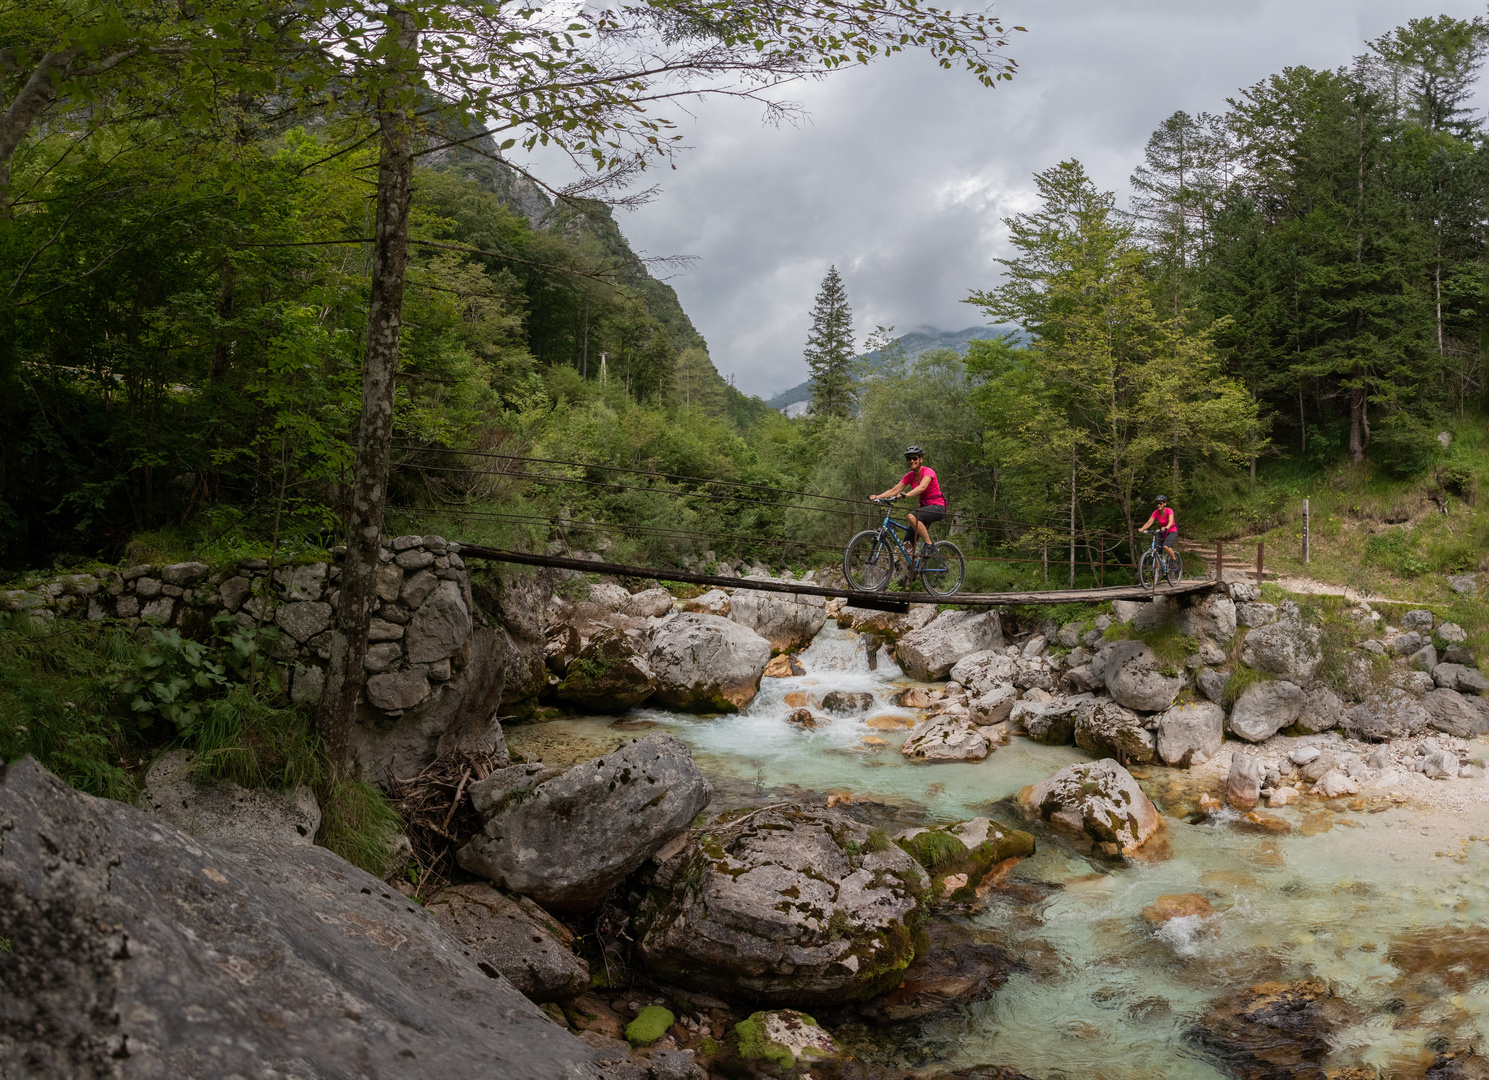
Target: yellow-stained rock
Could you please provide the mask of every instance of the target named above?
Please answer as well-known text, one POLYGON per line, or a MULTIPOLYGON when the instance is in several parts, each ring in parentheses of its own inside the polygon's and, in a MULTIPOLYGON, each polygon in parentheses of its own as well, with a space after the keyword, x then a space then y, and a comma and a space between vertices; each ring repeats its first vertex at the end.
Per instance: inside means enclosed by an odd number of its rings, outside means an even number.
POLYGON ((1202 895, 1195 893, 1161 895, 1142 911, 1143 918, 1152 924, 1158 925, 1175 918, 1191 916, 1207 916, 1214 910, 1209 900, 1202 895))

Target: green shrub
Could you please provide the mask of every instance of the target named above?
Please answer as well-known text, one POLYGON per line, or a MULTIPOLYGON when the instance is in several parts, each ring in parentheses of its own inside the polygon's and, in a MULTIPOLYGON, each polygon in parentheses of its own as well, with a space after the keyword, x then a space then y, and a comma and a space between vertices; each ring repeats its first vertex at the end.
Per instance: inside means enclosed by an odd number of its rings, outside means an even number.
POLYGON ((1393 475, 1402 478, 1417 476, 1428 470, 1441 449, 1434 429, 1406 413, 1396 413, 1373 431, 1369 453, 1371 457, 1393 475))
POLYGON ((1367 562, 1381 567, 1403 577, 1415 577, 1430 570, 1431 566, 1419 553, 1413 532, 1405 528, 1370 536, 1365 545, 1365 558, 1367 562))

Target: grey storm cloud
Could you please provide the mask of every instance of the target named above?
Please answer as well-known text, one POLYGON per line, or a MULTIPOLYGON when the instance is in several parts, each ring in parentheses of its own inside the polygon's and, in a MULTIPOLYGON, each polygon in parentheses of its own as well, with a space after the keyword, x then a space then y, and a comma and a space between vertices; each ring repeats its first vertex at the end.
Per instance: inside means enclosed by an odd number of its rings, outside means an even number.
POLYGON ((1009 248, 1002 218, 1035 206, 1032 173, 1068 158, 1080 159, 1097 183, 1126 197, 1129 178, 1153 129, 1175 110, 1219 112, 1237 91, 1289 66, 1337 67, 1364 50, 1364 43, 1413 18, 1444 13, 1465 18, 1484 13, 1483 3, 1345 2, 1341 0, 1136 0, 1008 0, 996 12, 1009 25, 1024 25, 1007 50, 1020 66, 1015 79, 986 90, 965 72, 943 70, 923 56, 905 55, 787 89, 808 114, 799 126, 769 127, 749 103, 722 99, 697 104, 679 127, 687 145, 672 169, 648 177, 662 186, 658 198, 619 219, 634 248, 651 255, 695 255, 698 262, 670 279, 723 374, 733 374, 740 390, 766 397, 806 379, 802 351, 813 296, 829 264, 842 272, 861 340, 877 324, 952 330, 982 323, 981 312, 960 302, 971 289, 994 286, 1009 248))

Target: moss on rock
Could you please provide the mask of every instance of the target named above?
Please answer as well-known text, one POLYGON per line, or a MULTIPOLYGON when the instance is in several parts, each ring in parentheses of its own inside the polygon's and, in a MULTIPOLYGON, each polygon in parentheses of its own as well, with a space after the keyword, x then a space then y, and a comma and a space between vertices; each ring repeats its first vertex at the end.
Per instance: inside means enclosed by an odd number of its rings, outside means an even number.
POLYGON ((675 1022, 676 1018, 671 1011, 662 1006, 650 1005, 641 1009, 636 1017, 625 1028, 626 1041, 633 1046, 642 1047, 649 1046, 661 1038, 675 1022))

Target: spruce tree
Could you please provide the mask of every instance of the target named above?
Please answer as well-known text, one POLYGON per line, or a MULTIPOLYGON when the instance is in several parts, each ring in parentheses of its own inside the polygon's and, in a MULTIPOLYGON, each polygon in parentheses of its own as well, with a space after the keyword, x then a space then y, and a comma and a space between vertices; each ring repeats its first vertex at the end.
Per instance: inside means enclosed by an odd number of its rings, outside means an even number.
POLYGON ((855 380, 859 365, 854 349, 851 313, 841 278, 833 265, 824 278, 811 312, 812 324, 804 354, 811 373, 812 398, 809 412, 816 416, 849 417, 853 414, 857 395, 855 380))

